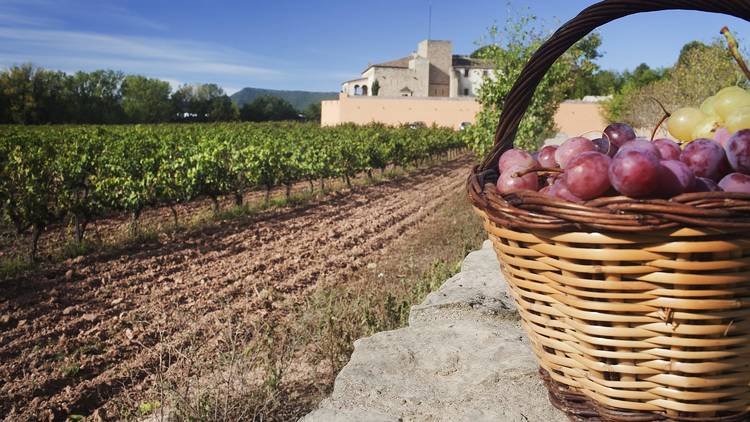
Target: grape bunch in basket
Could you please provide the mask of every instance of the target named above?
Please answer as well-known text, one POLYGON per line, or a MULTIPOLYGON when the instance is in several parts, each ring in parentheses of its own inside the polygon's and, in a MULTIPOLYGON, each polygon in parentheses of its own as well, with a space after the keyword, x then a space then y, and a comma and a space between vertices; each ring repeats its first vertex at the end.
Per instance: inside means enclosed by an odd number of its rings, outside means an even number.
POLYGON ((533 190, 559 199, 575 202, 582 202, 604 196, 623 195, 635 198, 670 198, 684 193, 718 191, 750 193, 750 93, 738 86, 728 86, 706 99, 699 108, 682 107, 669 116, 666 126, 674 139, 662 138, 651 140, 637 137, 633 128, 623 123, 614 123, 606 127, 599 137, 592 139, 580 136, 568 139, 560 145, 546 145, 533 154, 519 149, 510 149, 501 155, 498 164, 499 176, 496 187, 499 193, 510 193, 523 190, 533 190))

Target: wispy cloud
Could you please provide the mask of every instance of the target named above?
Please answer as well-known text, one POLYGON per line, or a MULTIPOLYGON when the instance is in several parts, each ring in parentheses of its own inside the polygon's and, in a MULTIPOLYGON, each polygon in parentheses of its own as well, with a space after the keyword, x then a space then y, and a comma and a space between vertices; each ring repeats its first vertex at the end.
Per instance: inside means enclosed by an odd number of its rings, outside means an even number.
POLYGON ((161 31, 167 30, 168 26, 164 24, 144 17, 133 13, 123 7, 112 5, 104 5, 103 3, 95 13, 100 17, 104 16, 106 18, 118 20, 129 26, 135 27, 146 28, 161 31))
POLYGON ((50 27, 59 25, 68 17, 74 16, 79 19, 112 22, 126 27, 133 28, 149 29, 161 31, 168 29, 167 25, 134 13, 124 7, 103 1, 91 2, 82 2, 78 0, 0 0, 0 23, 50 27))
POLYGON ((268 77, 281 74, 272 68, 249 64, 258 60, 247 53, 237 50, 203 42, 153 37, 131 37, 72 31, 0 27, 0 52, 6 65, 19 62, 57 63, 66 67, 76 62, 89 66, 93 65, 124 70, 139 69, 152 70, 178 69, 183 73, 261 76, 268 77))
POLYGON ((50 26, 59 22, 53 19, 30 16, 24 14, 20 14, 13 11, 4 11, 0 10, 0 24, 7 25, 39 26, 50 26))

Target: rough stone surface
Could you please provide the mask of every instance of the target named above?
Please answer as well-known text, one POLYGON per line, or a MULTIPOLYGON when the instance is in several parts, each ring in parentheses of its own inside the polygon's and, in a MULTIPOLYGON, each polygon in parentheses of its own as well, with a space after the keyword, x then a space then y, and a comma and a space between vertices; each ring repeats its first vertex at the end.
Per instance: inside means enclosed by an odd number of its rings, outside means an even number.
POLYGON ((319 409, 302 418, 302 422, 357 421, 526 421, 562 422, 568 420, 549 403, 546 391, 537 373, 537 365, 519 324, 517 314, 500 275, 498 264, 490 243, 486 241, 482 249, 469 254, 463 263, 461 272, 445 282, 439 290, 429 295, 422 304, 412 307, 408 327, 357 340, 351 360, 337 377, 332 395, 321 403, 319 409))

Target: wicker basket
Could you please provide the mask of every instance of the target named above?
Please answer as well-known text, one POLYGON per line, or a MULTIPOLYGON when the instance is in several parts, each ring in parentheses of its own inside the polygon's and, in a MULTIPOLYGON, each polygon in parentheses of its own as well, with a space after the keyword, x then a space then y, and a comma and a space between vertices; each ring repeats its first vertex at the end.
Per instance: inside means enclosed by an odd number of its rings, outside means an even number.
POLYGON ((610 0, 595 4, 561 27, 533 56, 506 99, 491 153, 472 171, 467 186, 471 201, 484 221, 534 349, 553 404, 565 411, 573 421, 750 421, 750 195, 720 192, 684 194, 668 200, 639 200, 623 197, 601 198, 578 205, 533 192, 498 194, 495 187, 498 157, 512 146, 515 132, 536 86, 554 61, 573 44, 595 28, 614 19, 639 12, 678 9, 724 13, 750 20, 750 1, 610 0))

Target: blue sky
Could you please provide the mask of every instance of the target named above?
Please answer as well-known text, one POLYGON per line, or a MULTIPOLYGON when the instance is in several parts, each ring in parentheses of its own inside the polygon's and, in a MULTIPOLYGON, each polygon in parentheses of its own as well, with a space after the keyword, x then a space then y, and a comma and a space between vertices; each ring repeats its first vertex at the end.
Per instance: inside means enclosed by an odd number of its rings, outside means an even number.
MULTIPOLYGON (((157 0, 101 1, 65 0, 0 0, 0 67, 27 62, 68 72, 106 68, 161 78, 173 83, 216 82, 231 93, 245 86, 268 88, 338 91, 340 82, 357 76, 368 64, 403 57, 415 49, 417 42, 427 37, 428 5, 432 4, 432 38, 453 40, 455 53, 470 53, 492 23, 504 23, 508 13, 508 2, 501 0, 471 0, 464 2, 441 0, 386 0, 371 2, 358 2, 339 0, 266 0, 224 1, 188 0, 170 2, 157 0)), ((604 57, 598 61, 603 68, 619 70, 631 69, 643 62, 655 67, 672 65, 682 44, 694 39, 709 41, 725 23, 742 39, 750 41, 750 23, 726 16, 693 12, 671 11, 637 15, 611 23, 601 29, 604 57)), ((540 17, 546 28, 552 30, 594 1, 574 0, 515 0, 510 4, 516 12, 528 11, 540 17)))

